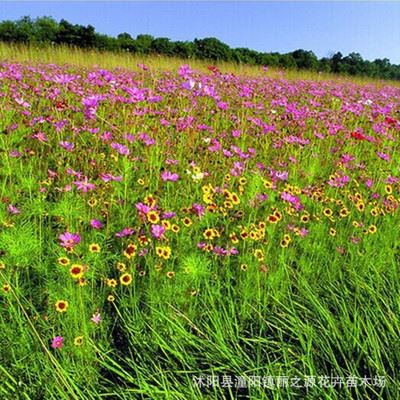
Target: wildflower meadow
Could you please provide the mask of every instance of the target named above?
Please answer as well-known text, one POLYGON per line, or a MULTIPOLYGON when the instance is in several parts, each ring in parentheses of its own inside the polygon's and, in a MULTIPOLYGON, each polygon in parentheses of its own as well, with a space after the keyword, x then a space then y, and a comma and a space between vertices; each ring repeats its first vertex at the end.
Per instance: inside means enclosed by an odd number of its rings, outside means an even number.
POLYGON ((399 399, 400 265, 399 207, 400 197, 400 86, 382 81, 358 82, 315 73, 307 77, 258 67, 250 72, 225 66, 174 62, 161 69, 148 59, 129 66, 107 67, 72 62, 67 56, 56 63, 5 59, 0 60, 0 399, 183 399, 399 399))

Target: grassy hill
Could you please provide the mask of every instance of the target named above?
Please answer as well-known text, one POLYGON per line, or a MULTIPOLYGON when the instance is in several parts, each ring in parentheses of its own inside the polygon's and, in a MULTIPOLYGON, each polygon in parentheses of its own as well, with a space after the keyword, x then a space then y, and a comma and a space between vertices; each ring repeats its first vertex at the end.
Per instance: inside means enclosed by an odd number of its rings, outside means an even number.
POLYGON ((400 330, 399 229, 400 178, 399 174, 400 88, 395 83, 222 64, 212 67, 204 63, 162 58, 138 58, 127 55, 92 52, 64 48, 0 47, 0 398, 5 399, 258 399, 399 399, 400 330))

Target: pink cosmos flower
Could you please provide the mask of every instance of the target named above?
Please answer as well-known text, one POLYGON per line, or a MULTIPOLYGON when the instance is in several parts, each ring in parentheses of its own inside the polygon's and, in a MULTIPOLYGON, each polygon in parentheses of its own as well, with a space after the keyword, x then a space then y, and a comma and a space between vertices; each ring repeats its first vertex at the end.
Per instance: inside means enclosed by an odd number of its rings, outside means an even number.
POLYGON ((85 193, 96 188, 94 184, 89 182, 87 177, 85 176, 84 180, 78 181, 73 181, 74 185, 76 185, 77 189, 85 193))
POLYGON ((66 150, 66 151, 71 152, 74 150, 75 145, 73 143, 66 141, 60 141, 59 144, 60 146, 66 150))
POLYGON ((7 209, 10 214, 15 214, 13 215, 20 214, 20 210, 16 207, 11 204, 9 204, 7 209))
POLYGON ((371 188, 373 184, 373 180, 369 178, 368 178, 365 183, 368 188, 371 188))
POLYGON ((135 231, 134 229, 127 227, 123 229, 115 234, 116 237, 122 237, 131 236, 135 231))
POLYGON ((66 232, 62 234, 59 236, 60 244, 63 247, 67 248, 71 248, 76 245, 80 243, 81 239, 79 235, 80 234, 72 233, 66 231, 66 232))
POLYGON ((104 182, 115 181, 121 182, 122 180, 122 176, 114 176, 111 174, 101 174, 100 177, 104 182))
POLYGON ((93 322, 97 325, 101 322, 102 318, 101 319, 101 314, 98 312, 97 312, 92 315, 91 320, 93 322))
POLYGON ((144 132, 144 133, 139 134, 139 140, 143 142, 145 145, 150 146, 154 144, 155 142, 155 140, 148 135, 148 134, 144 132))
POLYGON ((140 202, 135 205, 135 206, 139 213, 143 214, 147 214, 151 209, 151 208, 143 203, 140 202))
POLYGON ((53 338, 51 346, 55 349, 58 348, 62 348, 63 346, 63 337, 59 336, 57 336, 53 338))
POLYGON ((376 153, 378 157, 385 161, 389 162, 390 160, 390 156, 387 154, 382 152, 378 152, 376 153))
POLYGON ((117 150, 118 153, 122 155, 129 155, 130 153, 129 149, 124 145, 114 142, 112 144, 111 142, 111 147, 116 150, 117 150))
POLYGON ((39 140, 41 142, 48 142, 48 139, 44 132, 39 132, 37 133, 32 135, 32 138, 39 140))
POLYGON ((164 226, 160 225, 157 225, 155 224, 151 226, 151 234, 154 238, 159 239, 162 237, 165 231, 166 230, 164 226))
POLYGON ((90 222, 90 226, 94 229, 100 229, 104 226, 103 225, 100 221, 96 219, 92 219, 90 222))
POLYGON ((191 209, 192 207, 192 211, 199 217, 202 217, 205 213, 205 207, 200 204, 194 203, 193 202, 191 209))
POLYGON ((175 173, 171 173, 170 171, 164 171, 161 175, 162 180, 165 181, 172 181, 174 182, 178 180, 179 179, 179 175, 175 173))
POLYGON ((9 153, 10 157, 20 157, 23 155, 17 150, 11 150, 9 153))
POLYGON ((170 219, 176 216, 176 213, 171 211, 167 212, 164 212, 162 215, 162 219, 170 219))

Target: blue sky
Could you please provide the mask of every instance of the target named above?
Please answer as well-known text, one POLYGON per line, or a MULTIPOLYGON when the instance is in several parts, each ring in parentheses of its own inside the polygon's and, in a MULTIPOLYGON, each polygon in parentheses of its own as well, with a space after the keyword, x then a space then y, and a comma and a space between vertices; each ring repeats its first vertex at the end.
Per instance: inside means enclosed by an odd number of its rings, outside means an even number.
POLYGON ((276 51, 284 53, 300 48, 314 51, 319 57, 331 55, 334 51, 340 51, 346 55, 352 51, 359 52, 365 59, 388 58, 394 63, 400 64, 400 2, 248 2, 208 1, 186 2, 181 1, 169 2, 148 2, 80 1, 34 2, 0 1, 0 19, 16 19, 24 15, 34 17, 48 15, 58 20, 64 18, 73 23, 93 25, 98 32, 113 35, 123 32, 127 32, 134 36, 141 33, 149 33, 156 37, 167 37, 173 40, 191 40, 195 38, 216 37, 233 47, 246 47, 261 51, 276 51))

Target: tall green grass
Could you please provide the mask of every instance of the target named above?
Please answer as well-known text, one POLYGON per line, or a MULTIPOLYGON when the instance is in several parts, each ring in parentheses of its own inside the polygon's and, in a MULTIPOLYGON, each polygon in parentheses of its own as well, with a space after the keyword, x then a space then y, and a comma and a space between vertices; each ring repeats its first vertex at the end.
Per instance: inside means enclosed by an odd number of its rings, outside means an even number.
MULTIPOLYGON (((51 243, 52 233, 61 219, 74 230, 80 217, 86 223, 91 217, 84 202, 77 204, 75 196, 50 205, 31 193, 38 177, 44 178, 48 167, 46 154, 39 154, 37 166, 10 159, 4 155, 12 148, 13 135, 2 135, 2 177, 0 197, 10 196, 11 187, 23 191, 29 214, 19 221, 15 229, 0 228, 0 247, 8 256, 7 270, 0 270, 0 278, 5 281, 13 277, 10 291, 0 302, 0 399, 21 399, 124 399, 179 400, 248 398, 253 399, 321 399, 326 400, 359 399, 399 399, 400 331, 399 222, 390 217, 358 252, 342 254, 333 248, 323 224, 298 247, 283 249, 269 245, 265 256, 268 269, 260 274, 259 264, 249 257, 246 272, 234 263, 212 261, 192 253, 195 226, 178 244, 180 254, 176 262, 183 273, 172 280, 164 279, 152 264, 149 273, 126 288, 119 287, 114 293, 117 301, 104 304, 102 325, 100 329, 90 322, 92 308, 107 291, 104 285, 84 291, 72 283, 64 284, 47 271, 56 268, 57 246, 51 243), (318 384, 309 388, 281 387, 263 388, 256 386, 238 391, 233 388, 200 388, 193 383, 197 378, 217 375, 303 378, 307 376, 370 377, 383 376, 387 379, 384 387, 325 388, 318 384), (61 352, 51 352, 43 337, 59 334, 52 327, 58 316, 48 312, 57 297, 49 297, 49 308, 42 308, 48 293, 43 293, 43 287, 54 296, 71 298, 70 310, 62 323, 64 337, 74 337, 79 333, 91 338, 80 349, 67 344, 61 352)), ((185 61, 172 59, 91 52, 66 48, 42 48, 0 45, 0 60, 38 63, 74 64, 89 67, 95 64, 105 68, 135 68, 139 61, 161 70, 175 70, 185 61)), ((126 183, 147 176, 150 192, 159 189, 146 166, 138 165, 136 170, 126 168, 126 183)), ((89 259, 93 269, 106 276, 110 265, 116 261, 111 253, 89 259)), ((219 64, 220 68, 240 74, 261 74, 260 68, 219 64)), ((334 79, 330 76, 299 72, 287 72, 284 77, 292 79, 334 79)), ((177 193, 170 189, 167 193, 170 204, 179 204, 185 193, 177 193)), ((124 223, 129 224, 129 214, 122 205, 112 204, 124 223)), ((14 116, 4 113, 0 128, 4 129, 14 116)), ((148 155, 153 167, 158 164, 157 152, 148 155)), ((194 68, 205 69, 207 64, 189 61, 194 68)), ((118 194, 126 194, 128 186, 120 186, 118 194)), ((270 70, 271 76, 278 76, 280 71, 270 70)), ((258 184, 248 175, 250 186, 258 184)), ((96 238, 99 242, 105 238, 99 233, 96 238)), ((186 157, 183 143, 181 158, 186 157)), ((369 84, 370 80, 352 80, 369 84)), ((321 175, 330 172, 318 170, 321 175)))

